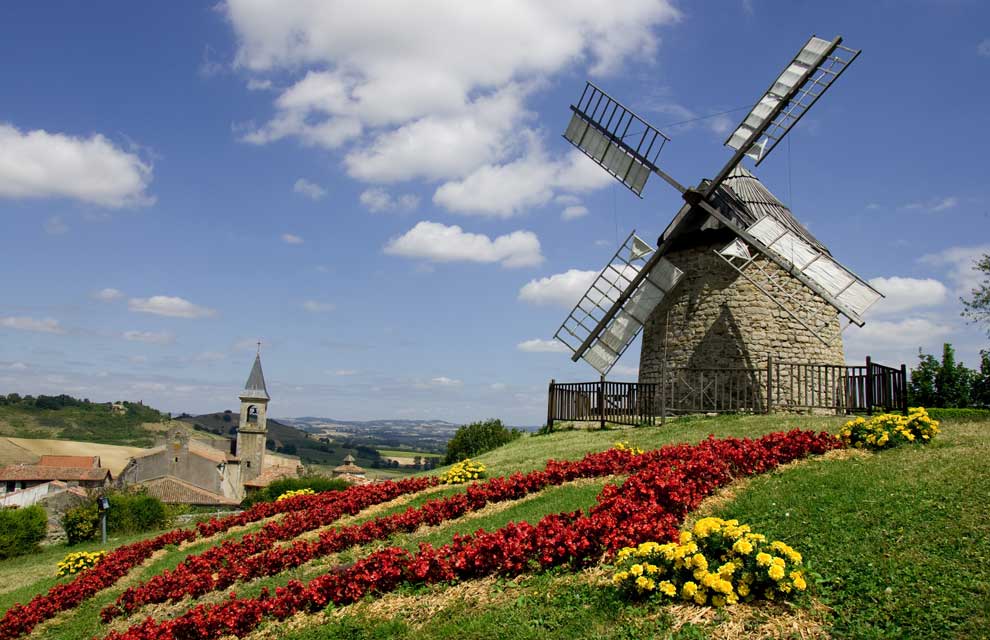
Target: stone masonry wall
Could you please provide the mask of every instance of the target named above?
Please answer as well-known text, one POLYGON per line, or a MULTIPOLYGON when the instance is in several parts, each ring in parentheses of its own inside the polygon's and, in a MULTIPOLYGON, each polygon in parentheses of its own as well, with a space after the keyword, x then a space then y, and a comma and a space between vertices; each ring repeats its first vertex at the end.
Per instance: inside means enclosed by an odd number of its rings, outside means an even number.
MULTIPOLYGON (((834 309, 797 280, 766 259, 758 258, 761 266, 780 280, 793 296, 788 305, 801 309, 801 319, 813 318, 815 330, 829 343, 824 344, 752 284, 712 252, 725 246, 731 237, 722 232, 707 231, 692 246, 671 252, 667 258, 686 273, 674 293, 656 308, 644 327, 639 376, 639 382, 659 383, 664 352, 665 323, 669 323, 667 330, 667 369, 670 373, 680 368, 753 368, 762 370, 745 382, 748 392, 760 396, 760 407, 766 402, 765 373, 768 354, 776 361, 844 365, 844 357, 838 314, 834 309)), ((738 376, 733 383, 724 380, 719 384, 737 387, 719 389, 722 395, 740 392, 738 376)), ((681 380, 693 390, 698 387, 698 380, 681 380)), ((792 381, 786 378, 779 381, 782 388, 792 381)), ((774 394, 786 404, 787 399, 774 394)))

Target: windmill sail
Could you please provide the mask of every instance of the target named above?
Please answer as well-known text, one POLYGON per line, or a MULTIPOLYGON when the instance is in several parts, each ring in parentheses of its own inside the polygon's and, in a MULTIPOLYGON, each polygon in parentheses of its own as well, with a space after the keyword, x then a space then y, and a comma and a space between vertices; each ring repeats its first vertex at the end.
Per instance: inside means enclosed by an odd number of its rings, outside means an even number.
POLYGON ((724 144, 737 151, 712 182, 706 195, 710 195, 745 155, 752 158, 758 166, 773 150, 782 139, 859 55, 860 51, 842 46, 842 37, 837 37, 831 41, 812 36, 787 65, 736 128, 729 135, 724 144))
POLYGON ((683 275, 682 271, 663 258, 655 259, 655 249, 632 232, 616 252, 556 332, 555 337, 573 353, 573 359, 583 359, 604 376, 608 373, 638 334, 653 310, 677 284, 683 275))

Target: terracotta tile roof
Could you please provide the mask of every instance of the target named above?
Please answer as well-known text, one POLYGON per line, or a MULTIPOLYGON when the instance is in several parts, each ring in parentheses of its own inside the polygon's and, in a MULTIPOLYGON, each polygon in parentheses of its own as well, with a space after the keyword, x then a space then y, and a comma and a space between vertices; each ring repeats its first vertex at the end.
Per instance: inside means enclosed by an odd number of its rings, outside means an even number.
POLYGON ((40 466, 61 467, 90 468, 100 468, 100 460, 99 456, 76 456, 54 455, 42 455, 40 460, 37 464, 40 466))
POLYGON ((336 476, 339 479, 344 480, 352 484, 362 485, 367 484, 374 482, 363 475, 356 475, 349 473, 342 473, 336 476))
POLYGON ((168 475, 143 482, 139 485, 146 488, 148 495, 155 497, 166 503, 173 504, 218 505, 237 505, 240 501, 195 486, 176 477, 168 475))
POLYGON ((112 476, 109 469, 99 468, 58 467, 35 465, 13 465, 0 469, 0 481, 49 481, 53 480, 70 481, 102 481, 109 477, 112 481, 112 476))

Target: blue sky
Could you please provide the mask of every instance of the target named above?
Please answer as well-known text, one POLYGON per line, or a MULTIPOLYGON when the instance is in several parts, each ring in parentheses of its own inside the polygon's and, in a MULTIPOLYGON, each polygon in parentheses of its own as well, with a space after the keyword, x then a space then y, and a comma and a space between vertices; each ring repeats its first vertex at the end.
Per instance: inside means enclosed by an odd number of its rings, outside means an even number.
MULTIPOLYGON (((217 4, 21 3, 0 9, 0 264, 5 275, 0 303, 0 392, 67 393, 98 399, 143 399, 164 410, 202 412, 233 407, 260 337, 274 416, 325 415, 345 418, 428 417, 458 421, 495 416, 520 425, 542 421, 547 381, 593 379, 593 370, 546 345, 571 303, 630 229, 654 240, 678 207, 677 193, 654 179, 640 201, 570 149, 560 135, 585 79, 590 77, 674 137, 661 158, 666 169, 686 184, 712 174, 729 156, 721 141, 746 109, 677 126, 666 125, 749 106, 812 32, 864 50, 858 60, 756 173, 844 263, 888 293, 861 330, 846 331, 847 359, 913 364, 919 346, 933 352, 949 340, 971 366, 988 340, 960 319, 958 297, 974 284, 970 261, 990 248, 986 150, 990 145, 990 7, 981 1, 832 3, 825 12, 806 2, 601 2, 230 2, 217 4)), ((634 345, 615 372, 617 380, 633 377, 639 348, 634 345)))

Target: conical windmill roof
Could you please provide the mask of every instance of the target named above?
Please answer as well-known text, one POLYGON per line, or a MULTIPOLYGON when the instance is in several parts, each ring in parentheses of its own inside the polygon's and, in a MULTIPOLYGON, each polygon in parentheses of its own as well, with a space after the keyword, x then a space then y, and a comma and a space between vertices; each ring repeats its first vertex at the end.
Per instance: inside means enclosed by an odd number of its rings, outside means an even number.
POLYGON ((251 371, 243 392, 240 397, 247 399, 271 400, 267 390, 260 359, 260 354, 258 354, 255 360, 251 371))
POLYGON ((737 203, 741 203, 744 209, 741 216, 736 216, 743 225, 747 227, 765 216, 770 216, 812 245, 827 253, 828 249, 820 242, 802 225, 788 208, 773 195, 759 179, 741 164, 738 164, 721 185, 720 190, 726 190, 733 196, 737 203))

